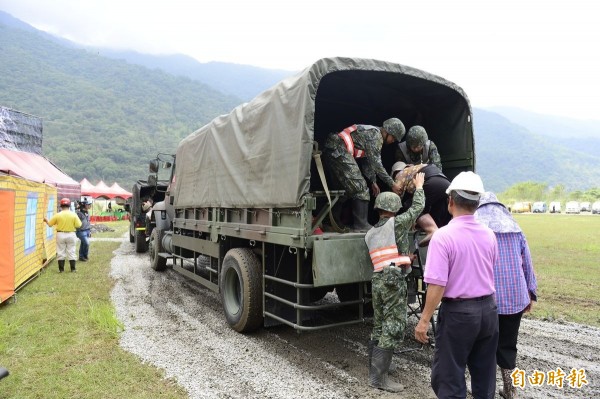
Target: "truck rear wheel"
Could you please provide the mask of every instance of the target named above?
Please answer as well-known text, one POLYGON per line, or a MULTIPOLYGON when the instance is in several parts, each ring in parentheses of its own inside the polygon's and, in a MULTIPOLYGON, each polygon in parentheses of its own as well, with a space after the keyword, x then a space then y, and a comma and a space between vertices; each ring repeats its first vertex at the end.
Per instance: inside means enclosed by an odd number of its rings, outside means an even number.
POLYGON ((143 253, 147 251, 148 249, 148 245, 146 241, 146 237, 145 232, 144 230, 136 230, 135 233, 135 248, 137 253, 143 253))
POLYGON ((239 332, 248 332, 259 328, 263 321, 262 308, 262 291, 261 264, 258 258, 249 248, 235 248, 228 251, 223 260, 220 283, 220 291, 224 311, 227 321, 232 328, 239 332))
POLYGON ((161 252, 165 252, 162 246, 163 231, 159 228, 155 228, 152 232, 150 238, 149 245, 149 251, 151 268, 157 271, 164 271, 166 268, 167 259, 158 255, 161 252))

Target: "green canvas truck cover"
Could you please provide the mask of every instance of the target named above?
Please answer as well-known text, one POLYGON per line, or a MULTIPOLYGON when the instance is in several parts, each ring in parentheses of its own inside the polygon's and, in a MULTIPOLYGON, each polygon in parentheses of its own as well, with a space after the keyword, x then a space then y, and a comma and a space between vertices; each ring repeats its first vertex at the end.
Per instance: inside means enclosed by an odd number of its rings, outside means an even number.
POLYGON ((311 174, 313 141, 322 144, 328 134, 338 132, 348 126, 358 123, 380 126, 385 119, 398 116, 408 128, 415 124, 423 125, 440 150, 446 175, 451 178, 462 170, 474 170, 474 151, 471 107, 463 90, 455 84, 435 75, 407 66, 377 60, 346 58, 327 58, 320 60, 296 75, 282 81, 250 101, 235 108, 231 113, 218 117, 183 140, 178 147, 176 172, 171 187, 176 207, 222 207, 231 208, 262 207, 299 207, 303 201, 303 196, 320 184, 313 167, 311 174))

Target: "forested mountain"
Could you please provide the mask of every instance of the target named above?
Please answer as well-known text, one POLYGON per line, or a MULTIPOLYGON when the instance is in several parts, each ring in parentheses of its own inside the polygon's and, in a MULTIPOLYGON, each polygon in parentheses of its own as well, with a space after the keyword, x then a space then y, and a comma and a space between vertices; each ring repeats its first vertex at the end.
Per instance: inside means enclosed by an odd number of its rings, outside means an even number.
POLYGON ((37 33, 0 25, 0 104, 43 118, 44 134, 43 150, 45 155, 77 181, 85 177, 93 181, 103 179, 109 183, 116 181, 124 187, 130 187, 133 181, 147 175, 148 160, 160 152, 173 153, 180 140, 218 115, 228 112, 242 100, 226 95, 200 82, 98 56, 83 50, 73 49, 48 40, 37 33))
MULTIPOLYGON (((558 144, 570 149, 596 156, 600 153, 600 120, 581 120, 556 116, 544 115, 516 108, 504 107, 494 107, 489 110, 500 114, 515 123, 524 127, 530 131, 558 144)), ((600 119, 600 109, 598 118, 600 119)))
MULTIPOLYGON (((550 137, 536 134, 498 114, 480 109, 474 109, 474 122, 477 172, 483 176, 487 188, 496 191, 501 191, 518 182, 533 181, 547 184, 551 186, 561 184, 570 190, 600 187, 600 153, 591 154, 570 148, 568 143, 573 137, 550 137)), ((589 138, 596 141, 600 138, 589 138)))
POLYGON ((128 51, 118 51, 103 49, 98 49, 99 54, 116 59, 122 59, 133 64, 144 66, 152 69, 157 68, 174 75, 187 77, 204 83, 224 93, 233 95, 247 102, 266 89, 274 85, 284 78, 291 76, 296 72, 289 71, 265 69, 252 66, 218 62, 201 63, 188 56, 182 55, 157 56, 128 51))
MULTIPOLYGON (((0 17, 0 105, 42 117, 44 128, 44 154, 77 181, 85 177, 94 183, 101 179, 108 183, 115 181, 128 190, 134 181, 147 175, 147 161, 159 152, 173 153, 181 139, 219 115, 228 112, 246 99, 224 94, 212 87, 226 88, 208 73, 203 76, 211 86, 189 77, 175 76, 185 74, 185 64, 198 74, 198 65, 187 57, 159 59, 140 55, 153 69, 101 56, 105 51, 93 53, 14 21, 8 26, 0 17)), ((589 152, 600 135, 576 138, 566 133, 549 136, 544 134, 548 129, 539 128, 542 119, 527 127, 534 119, 523 118, 519 123, 493 112, 475 109, 474 113, 477 172, 483 176, 487 188, 499 192, 518 182, 534 181, 551 185, 563 184, 569 190, 600 187, 600 158, 598 151, 589 152), (588 143, 587 148, 577 149, 574 143, 588 143)), ((242 97, 249 93, 258 93, 272 86, 274 76, 285 71, 258 71, 266 80, 260 82, 247 76, 257 76, 257 68, 231 64, 214 64, 224 72, 219 78, 238 75, 236 92, 242 97)), ((560 125, 559 121, 552 119, 552 126, 560 125)))

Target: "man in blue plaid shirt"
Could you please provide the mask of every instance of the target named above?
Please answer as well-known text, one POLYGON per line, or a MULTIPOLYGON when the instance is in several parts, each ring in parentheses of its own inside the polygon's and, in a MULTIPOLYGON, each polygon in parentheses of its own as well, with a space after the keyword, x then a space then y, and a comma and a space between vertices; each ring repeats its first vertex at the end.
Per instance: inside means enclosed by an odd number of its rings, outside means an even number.
POLYGON ((503 398, 508 399, 516 398, 517 392, 512 383, 511 373, 516 366, 517 344, 518 333, 522 316, 524 312, 530 311, 532 302, 537 300, 537 284, 534 272, 529 248, 525 237, 521 229, 505 206, 499 202, 496 196, 490 192, 485 192, 480 198, 478 210, 474 213, 477 220, 494 231, 498 245, 498 258, 494 265, 494 280, 498 310, 499 326, 499 338, 496 359, 497 364, 500 368, 504 386, 500 393, 503 398))

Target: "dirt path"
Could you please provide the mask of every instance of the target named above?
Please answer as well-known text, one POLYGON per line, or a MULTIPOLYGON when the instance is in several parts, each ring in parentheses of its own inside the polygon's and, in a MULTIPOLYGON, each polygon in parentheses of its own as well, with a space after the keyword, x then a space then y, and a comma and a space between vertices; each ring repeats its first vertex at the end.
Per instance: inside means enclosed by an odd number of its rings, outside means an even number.
MULTIPOLYGON (((190 398, 417 398, 435 398, 429 384, 430 364, 433 352, 430 347, 421 347, 408 338, 401 349, 419 349, 414 351, 396 355, 394 360, 399 366, 393 376, 407 387, 400 396, 374 390, 368 387, 366 342, 371 325, 363 325, 299 334, 288 327, 274 327, 243 336, 229 328, 223 315, 219 296, 211 291, 171 270, 160 273, 150 270, 148 254, 135 254, 133 245, 124 241, 112 260, 112 276, 117 280, 112 295, 119 319, 126 325, 121 338, 121 346, 149 363, 165 370, 167 376, 175 378, 189 393, 190 398)), ((567 375, 572 368, 585 369, 588 384, 579 389, 569 387, 566 380, 562 389, 545 384, 539 387, 527 384, 521 398, 600 398, 600 330, 585 326, 524 320, 520 338, 518 366, 529 375, 535 370, 547 372, 561 368, 567 375)), ((413 327, 409 326, 407 336, 412 336, 413 327)))

